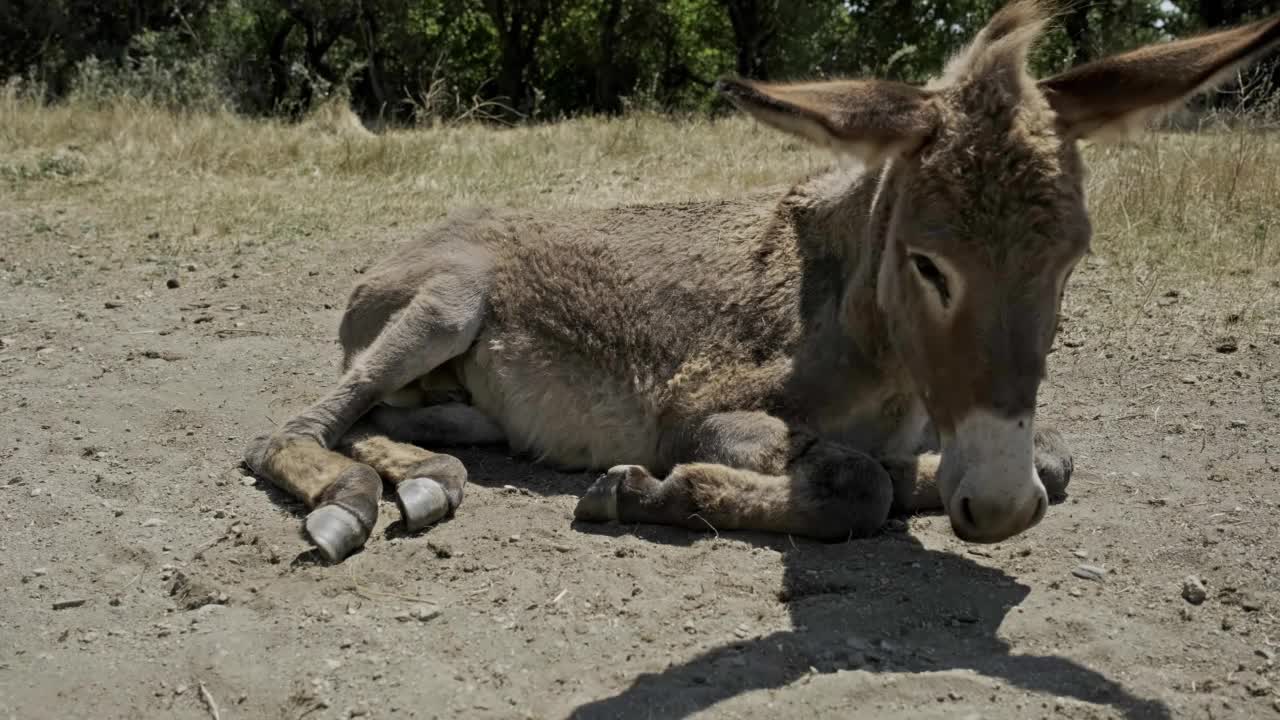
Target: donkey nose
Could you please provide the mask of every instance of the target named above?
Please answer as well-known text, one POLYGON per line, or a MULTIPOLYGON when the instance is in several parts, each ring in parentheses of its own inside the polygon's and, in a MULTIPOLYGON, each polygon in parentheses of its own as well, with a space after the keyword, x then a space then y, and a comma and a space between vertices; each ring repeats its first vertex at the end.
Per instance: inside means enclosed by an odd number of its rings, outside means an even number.
POLYGON ((953 530, 959 539, 976 543, 996 543, 1018 534, 1038 524, 1044 516, 1048 502, 1047 494, 1043 487, 1034 487, 1032 492, 1016 498, 983 496, 978 494, 961 494, 952 505, 951 519, 953 530))

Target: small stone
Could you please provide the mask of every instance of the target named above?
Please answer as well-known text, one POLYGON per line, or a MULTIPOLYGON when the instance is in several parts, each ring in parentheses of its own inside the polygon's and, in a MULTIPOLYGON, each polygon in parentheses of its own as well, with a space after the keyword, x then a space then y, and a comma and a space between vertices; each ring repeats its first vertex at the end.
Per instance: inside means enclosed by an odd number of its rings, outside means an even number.
POLYGON ((439 608, 432 608, 418 607, 411 612, 411 616, 415 619, 421 622, 426 622, 437 618, 441 616, 442 612, 439 608))
POLYGON ((1227 475, 1219 473, 1212 473, 1208 478, 1209 482, 1223 483, 1228 481, 1229 479, 1227 475))
POLYGON ((148 528, 162 526, 166 522, 158 518, 151 518, 146 520, 141 523, 141 527, 148 528))
POLYGON ((1215 350, 1219 353, 1226 354, 1235 353, 1238 349, 1238 342, 1236 338, 1227 336, 1219 339, 1215 344, 1215 350))
POLYGON ((1280 699, 1275 699, 1272 704, 1272 707, 1275 712, 1280 713, 1280 699))
POLYGON ((182 684, 177 686, 174 690, 174 695, 183 695, 188 689, 188 685, 182 684))
POLYGON ((1188 375, 1189 376, 1182 376, 1180 379, 1183 384, 1193 385, 1198 383, 1198 381, 1196 377, 1188 375))
POLYGON ((1225 631, 1231 631, 1234 627, 1234 621, 1228 617, 1224 617, 1220 624, 1221 629, 1225 631))
POLYGON ((252 486, 256 485, 257 479, 253 476, 245 475, 240 477, 239 481, 242 485, 247 486, 252 486))
POLYGON ((955 691, 949 691, 947 695, 948 698, 953 701, 959 701, 963 699, 963 695, 955 691))
POLYGON ((106 301, 103 306, 107 309, 117 309, 123 307, 123 303, 116 301, 106 301))
POLYGON ((1272 687, 1270 682, 1266 678, 1258 677, 1249 683, 1246 687, 1247 691, 1254 697, 1264 697, 1270 694, 1272 687))
POLYGON ((1072 571, 1073 575, 1079 578, 1097 582, 1101 582, 1106 574, 1106 570, 1100 566, 1081 564, 1072 571))
POLYGON ((1255 612, 1263 609, 1263 604, 1261 598, 1252 593, 1245 593, 1240 600, 1240 607, 1244 610, 1250 612, 1255 612))
POLYGON ((1264 647, 1256 651, 1257 655, 1270 663, 1275 659, 1276 653, 1268 648, 1264 647))
POLYGON ((182 269, 191 272, 198 270, 198 267, 195 263, 189 262, 182 264, 182 269))
POLYGON ((1073 552, 1074 556, 1081 559, 1085 559, 1089 557, 1089 553, 1084 550, 1077 550, 1073 552))
POLYGON ((79 598, 75 599, 67 599, 56 601, 52 603, 52 609, 59 610, 74 608, 85 605, 88 601, 88 599, 79 598))
POLYGON ((1181 592, 1183 599, 1194 605, 1201 605, 1207 598, 1207 590, 1201 580, 1195 576, 1189 576, 1184 579, 1181 592))
POLYGON ((168 278, 165 284, 168 289, 176 289, 180 287, 181 283, 177 278, 168 278))
POLYGON ((37 497, 43 494, 43 488, 32 488, 29 492, 29 497, 37 497))
POLYGON ((520 534, 513 534, 508 537, 508 542, 513 544, 519 542, 520 538, 520 534))
POLYGON ((31 574, 36 577, 40 577, 44 576, 48 574, 48 569, 44 567, 40 567, 32 570, 31 574))

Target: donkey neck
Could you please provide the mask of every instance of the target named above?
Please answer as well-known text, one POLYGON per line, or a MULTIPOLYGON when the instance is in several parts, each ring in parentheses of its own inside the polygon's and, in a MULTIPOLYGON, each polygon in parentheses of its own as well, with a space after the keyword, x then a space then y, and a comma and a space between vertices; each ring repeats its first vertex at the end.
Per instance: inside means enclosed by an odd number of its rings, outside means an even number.
POLYGON ((885 316, 876 301, 878 271, 887 240, 890 219, 896 199, 893 165, 863 174, 840 168, 799 183, 782 201, 795 233, 799 262, 804 337, 796 357, 792 388, 819 427, 840 432, 852 424, 862 425, 867 418, 876 419, 885 403, 897 403, 910 391, 904 368, 890 345, 885 316))

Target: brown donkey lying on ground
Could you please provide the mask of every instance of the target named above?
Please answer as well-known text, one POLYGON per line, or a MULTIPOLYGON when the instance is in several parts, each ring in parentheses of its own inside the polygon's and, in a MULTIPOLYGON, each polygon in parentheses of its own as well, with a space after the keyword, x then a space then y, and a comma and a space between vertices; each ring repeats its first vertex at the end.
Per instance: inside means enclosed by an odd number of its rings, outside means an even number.
POLYGON ((375 523, 384 479, 391 483, 408 529, 424 528, 458 509, 467 473, 458 459, 423 447, 502 442, 564 468, 610 469, 585 494, 574 513, 579 520, 765 530, 828 539, 868 535, 893 512, 945 508, 957 536, 972 542, 997 542, 1034 526, 1069 480, 1073 464, 1058 435, 1033 427, 1036 398, 1067 278, 1091 241, 1077 140, 1139 128, 1158 113, 1213 85, 1280 42, 1280 18, 1129 52, 1036 82, 1026 71, 1026 55, 1047 17, 1036 2, 1016 2, 1001 10, 937 80, 922 88, 875 80, 775 84, 725 79, 720 90, 760 121, 862 160, 864 171, 835 170, 809 179, 779 197, 564 213, 478 212, 445 222, 368 273, 351 297, 341 328, 344 375, 323 399, 250 446, 247 466, 309 504, 306 532, 325 557, 336 562, 364 544, 375 523))

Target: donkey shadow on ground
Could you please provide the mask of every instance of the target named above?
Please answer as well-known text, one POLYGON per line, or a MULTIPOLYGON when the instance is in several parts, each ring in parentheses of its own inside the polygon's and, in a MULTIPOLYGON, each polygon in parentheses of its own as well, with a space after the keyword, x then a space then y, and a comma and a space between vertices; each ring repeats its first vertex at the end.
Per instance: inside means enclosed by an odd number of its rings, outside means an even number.
MULTIPOLYGON (((728 532, 721 536, 780 552, 785 571, 777 598, 787 605, 794 629, 725 644, 656 674, 642 674, 622 693, 580 706, 569 716, 577 720, 684 718, 738 695, 761 689, 782 688, 810 674, 850 669, 893 674, 967 670, 1027 690, 1109 706, 1125 717, 1138 720, 1171 718, 1170 709, 1159 701, 1138 697, 1107 676, 1062 657, 1015 654, 997 633, 1005 618, 1032 590, 1001 570, 981 565, 961 555, 926 549, 908 533, 899 531, 847 543, 827 544, 760 533, 728 532)), ((473 483, 500 487, 512 478, 525 478, 516 484, 538 494, 580 494, 595 476, 567 475, 546 471, 491 452, 456 452, 472 471, 473 483)), ((573 523, 575 531, 613 536, 638 535, 649 542, 686 546, 706 536, 679 528, 573 523)))

